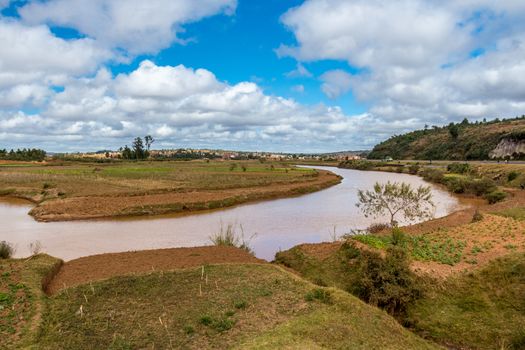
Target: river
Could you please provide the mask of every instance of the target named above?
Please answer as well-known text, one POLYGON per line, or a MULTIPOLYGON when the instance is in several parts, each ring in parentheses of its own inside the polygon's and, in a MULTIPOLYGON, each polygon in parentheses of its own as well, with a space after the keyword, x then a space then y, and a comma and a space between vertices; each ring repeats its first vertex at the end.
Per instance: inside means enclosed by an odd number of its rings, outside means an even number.
MULTIPOLYGON (((313 243, 331 240, 334 233, 339 236, 353 229, 367 228, 370 223, 388 220, 376 220, 364 217, 356 206, 358 189, 370 189, 375 182, 402 181, 416 186, 428 184, 418 177, 404 174, 362 171, 323 167, 314 167, 329 170, 343 177, 343 183, 321 191, 297 197, 259 202, 237 206, 232 208, 183 216, 172 215, 163 217, 43 223, 37 222, 27 214, 32 205, 15 201, 0 202, 0 241, 4 240, 13 244, 16 250, 15 257, 29 256, 29 243, 39 241, 43 252, 67 260, 95 254, 148 249, 210 245, 209 237, 223 226, 230 224, 242 225, 247 240, 254 235, 250 242, 257 257, 272 260, 277 252, 301 243, 313 243)), ((445 191, 433 186, 433 199, 436 205, 435 217, 442 217, 455 210, 459 205, 457 200, 445 191)))

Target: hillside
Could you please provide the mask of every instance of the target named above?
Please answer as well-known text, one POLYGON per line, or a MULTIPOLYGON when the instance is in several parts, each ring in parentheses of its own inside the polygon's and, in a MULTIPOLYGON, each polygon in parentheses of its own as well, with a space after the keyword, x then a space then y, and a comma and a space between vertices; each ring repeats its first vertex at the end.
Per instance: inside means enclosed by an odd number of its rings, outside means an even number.
MULTIPOLYGON (((0 348, 75 349, 217 349, 233 348, 246 349, 304 348, 313 349, 343 348, 360 349, 435 349, 439 347, 406 330, 387 314, 340 290, 319 287, 275 265, 264 263, 246 263, 214 264, 172 269, 179 258, 166 265, 166 259, 152 261, 154 269, 141 272, 142 265, 137 265, 137 258, 142 261, 143 255, 156 256, 156 251, 133 254, 109 254, 105 258, 110 270, 96 267, 112 278, 98 280, 99 274, 91 281, 85 280, 54 295, 45 296, 41 288, 54 274, 60 261, 45 255, 33 256, 30 260, 18 259, 0 260, 0 312, 0 331, 8 335, 0 340, 0 348), (123 263, 135 268, 131 274, 118 270, 123 263), (21 311, 20 317, 12 311, 14 307, 21 311)), ((79 259, 66 275, 87 261, 79 259)), ((189 266, 194 263, 198 256, 187 256, 189 266)))
POLYGON ((502 159, 506 158, 521 159, 525 158, 525 115, 520 118, 483 122, 469 123, 466 119, 461 123, 440 127, 434 127, 394 136, 376 146, 368 156, 369 159, 382 159, 388 157, 395 159, 442 160, 471 160, 502 159))

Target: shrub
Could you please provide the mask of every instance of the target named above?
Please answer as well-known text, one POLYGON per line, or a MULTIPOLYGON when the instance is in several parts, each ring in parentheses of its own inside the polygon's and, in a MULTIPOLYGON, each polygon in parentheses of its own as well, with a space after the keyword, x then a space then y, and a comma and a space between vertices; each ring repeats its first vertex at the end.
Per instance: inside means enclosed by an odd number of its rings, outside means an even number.
POLYGON ((493 180, 487 178, 483 178, 481 179, 476 179, 472 181, 469 185, 469 190, 477 196, 481 196, 489 193, 495 191, 497 186, 496 185, 493 180))
POLYGON ((350 260, 357 258, 360 254, 361 251, 356 247, 354 242, 349 241, 346 241, 341 245, 340 250, 342 254, 345 259, 350 260))
POLYGON ((3 242, 0 242, 0 259, 7 259, 11 258, 14 253, 14 249, 12 246, 12 245, 5 241, 1 241, 3 242))
POLYGON ((508 182, 512 182, 514 180, 519 176, 519 172, 515 171, 511 171, 513 172, 508 173, 507 178, 508 182))
POLYGON ((488 202, 490 204, 494 204, 498 202, 503 201, 507 196, 508 195, 504 192, 499 190, 495 190, 495 191, 489 193, 484 196, 484 197, 488 202))
POLYGON ((339 168, 343 168, 361 170, 370 170, 382 164, 374 162, 363 160, 348 160, 350 161, 345 161, 339 164, 339 168))
POLYGON ((392 235, 391 244, 395 246, 398 246, 405 247, 407 243, 407 238, 405 234, 399 227, 395 227, 392 231, 392 235))
POLYGON ((419 164, 415 163, 417 164, 411 164, 409 167, 409 173, 415 175, 417 175, 420 169, 420 168, 419 164))
POLYGON ((195 333, 195 331, 194 327, 190 325, 185 325, 183 329, 185 334, 190 335, 194 333, 195 333))
POLYGON ((420 174, 423 178, 424 180, 435 183, 443 183, 444 181, 444 172, 440 170, 428 168, 421 171, 420 174))
POLYGON ((469 187, 469 183, 467 179, 460 177, 449 177, 451 178, 447 178, 446 183, 448 190, 454 193, 459 194, 465 193, 467 192, 469 187))
POLYGON ((243 300, 244 301, 239 301, 235 302, 234 307, 237 309, 245 309, 247 306, 247 302, 243 300))
POLYGON ((325 304, 332 304, 332 297, 331 292, 325 289, 320 288, 316 288, 316 289, 309 291, 305 296, 305 300, 308 301, 312 301, 317 300, 325 304))
POLYGON ((479 211, 477 208, 473 216, 472 220, 473 224, 474 222, 478 222, 483 220, 483 216, 479 211))
POLYGON ((467 163, 452 163, 447 166, 447 170, 450 172, 460 174, 468 174, 472 172, 472 170, 469 164, 467 163))
POLYGON ((203 315, 199 320, 199 322, 203 325, 208 326, 212 324, 213 322, 213 318, 207 315, 203 315))
POLYGON ((230 329, 234 326, 235 322, 236 321, 226 318, 222 318, 213 323, 213 328, 219 332, 224 332, 230 329))
POLYGON ((391 226, 387 223, 374 223, 369 226, 366 231, 371 234, 376 234, 386 230, 390 229, 391 226))
POLYGON ((244 231, 242 225, 239 225, 241 232, 239 235, 236 231, 236 225, 232 224, 227 224, 226 230, 221 223, 220 231, 209 237, 212 243, 216 246, 230 246, 239 248, 244 250, 250 253, 254 253, 250 246, 250 242, 254 235, 248 240, 245 239, 244 231))
POLYGON ((368 303, 386 310, 389 314, 396 315, 403 314, 408 306, 420 297, 421 293, 416 284, 415 278, 409 267, 409 263, 407 255, 403 249, 396 247, 391 247, 387 252, 385 260, 376 252, 363 251, 359 260, 358 269, 359 277, 355 283, 350 289, 362 299, 368 303))

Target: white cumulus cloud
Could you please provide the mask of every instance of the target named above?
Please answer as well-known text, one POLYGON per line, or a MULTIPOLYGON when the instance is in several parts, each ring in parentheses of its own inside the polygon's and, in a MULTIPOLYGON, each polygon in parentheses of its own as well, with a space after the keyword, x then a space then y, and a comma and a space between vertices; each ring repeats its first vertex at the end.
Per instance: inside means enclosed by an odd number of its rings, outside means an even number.
POLYGON ((321 78, 323 91, 330 97, 336 97, 350 88, 358 99, 371 105, 370 113, 386 121, 404 121, 409 124, 441 123, 468 117, 474 118, 522 115, 525 98, 525 87, 522 79, 525 62, 525 2, 513 0, 491 1, 487 0, 445 1, 405 0, 398 1, 376 0, 308 0, 283 15, 282 21, 295 35, 297 45, 280 46, 278 53, 282 56, 291 56, 300 61, 340 60, 361 69, 360 73, 337 80, 327 73, 321 78), (477 58, 471 54, 475 49, 481 53, 477 58))
POLYGON ((348 73, 342 70, 333 70, 324 73, 321 77, 323 83, 321 87, 322 91, 331 99, 335 99, 346 93, 351 90, 352 82, 352 76, 348 73))
POLYGON ((20 14, 24 21, 31 24, 48 23, 56 25, 75 28, 81 33, 96 40, 106 47, 123 49, 132 54, 153 53, 169 46, 177 39, 177 34, 183 31, 182 26, 209 16, 221 13, 231 14, 236 10, 237 0, 231 0, 126 0, 50 0, 45 2, 33 1, 19 10, 20 14))

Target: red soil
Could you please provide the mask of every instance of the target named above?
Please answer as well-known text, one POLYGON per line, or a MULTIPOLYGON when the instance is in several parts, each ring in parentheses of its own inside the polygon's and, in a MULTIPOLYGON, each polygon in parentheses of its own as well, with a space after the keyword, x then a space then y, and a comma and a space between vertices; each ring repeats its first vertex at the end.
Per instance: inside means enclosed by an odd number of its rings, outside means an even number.
POLYGON ((256 258, 245 251, 234 247, 225 247, 208 246, 204 247, 163 249, 120 253, 103 254, 85 257, 64 263, 59 272, 46 288, 47 294, 54 294, 63 289, 95 281, 103 280, 116 276, 142 274, 157 271, 165 271, 202 266, 208 264, 241 263, 267 263, 264 261, 256 258))

